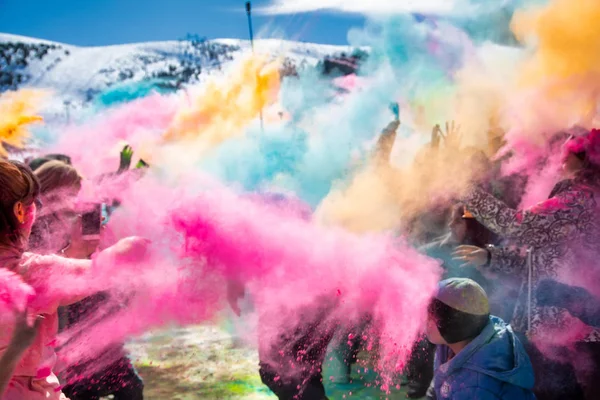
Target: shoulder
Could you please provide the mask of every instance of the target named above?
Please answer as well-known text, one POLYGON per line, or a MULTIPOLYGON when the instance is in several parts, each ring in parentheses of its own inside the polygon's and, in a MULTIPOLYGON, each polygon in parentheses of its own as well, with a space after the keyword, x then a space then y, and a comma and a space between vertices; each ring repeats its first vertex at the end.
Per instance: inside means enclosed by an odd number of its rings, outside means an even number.
POLYGON ((595 188, 584 183, 572 183, 566 186, 563 190, 557 192, 554 197, 562 200, 562 201, 571 205, 575 205, 588 204, 595 203, 598 195, 598 189, 595 188))
POLYGON ((22 255, 20 266, 23 273, 26 274, 35 270, 42 269, 46 268, 57 263, 61 257, 54 255, 43 255, 26 252, 22 255))
POLYGON ((51 271, 67 271, 70 269, 85 266, 90 262, 86 260, 71 259, 52 254, 48 255, 43 255, 25 252, 23 255, 19 266, 20 272, 23 276, 29 279, 39 277, 51 271))
POLYGON ((444 383, 441 384, 439 394, 444 398, 458 400, 477 399, 488 400, 528 400, 532 398, 531 391, 522 388, 506 382, 502 381, 484 373, 466 368, 460 370, 460 372, 451 376, 451 379, 447 380, 447 387, 445 391, 448 395, 444 397, 444 383))
POLYGON ((504 383, 483 373, 466 368, 462 368, 454 373, 439 385, 439 391, 442 398, 457 399, 500 399, 504 383))

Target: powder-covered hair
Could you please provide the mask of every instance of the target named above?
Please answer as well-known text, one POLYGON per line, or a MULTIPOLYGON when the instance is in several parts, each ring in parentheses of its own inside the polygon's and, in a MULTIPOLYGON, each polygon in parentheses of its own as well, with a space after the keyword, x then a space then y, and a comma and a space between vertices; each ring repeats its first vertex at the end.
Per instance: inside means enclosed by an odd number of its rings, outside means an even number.
POLYGON ((566 142, 564 148, 564 158, 569 154, 575 154, 585 162, 596 167, 600 167, 600 129, 593 129, 586 134, 575 136, 566 142))
POLYGON ((19 223, 14 213, 14 207, 17 202, 21 202, 27 206, 33 204, 40 194, 40 185, 38 180, 29 167, 19 162, 0 159, 0 243, 4 245, 22 247, 26 245, 23 241, 19 234, 19 223))
POLYGON ((72 188, 78 190, 81 188, 81 184, 82 178, 74 167, 61 161, 52 160, 44 164, 34 172, 39 181, 41 194, 46 196, 56 191, 72 188))

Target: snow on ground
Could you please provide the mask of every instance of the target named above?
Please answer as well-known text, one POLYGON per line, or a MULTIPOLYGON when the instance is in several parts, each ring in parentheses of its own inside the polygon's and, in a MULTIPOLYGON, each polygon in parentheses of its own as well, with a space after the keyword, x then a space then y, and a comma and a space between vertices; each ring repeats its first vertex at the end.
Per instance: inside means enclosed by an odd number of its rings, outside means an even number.
MULTIPOLYGON (((215 74, 221 75, 237 61, 252 51, 250 41, 234 39, 219 39, 206 42, 208 46, 214 47, 218 53, 210 55, 200 53, 192 45, 190 41, 164 41, 93 47, 82 47, 44 40, 9 34, 0 33, 0 44, 21 43, 31 46, 44 45, 52 47, 40 58, 29 55, 25 69, 19 65, 6 65, 2 67, 30 77, 27 81, 18 87, 31 87, 49 89, 53 92, 53 103, 46 111, 50 114, 66 114, 65 107, 69 107, 72 113, 84 108, 95 95, 118 84, 136 82, 170 74, 177 79, 183 64, 191 63, 202 71, 198 80, 201 83, 215 74)), ((292 60, 295 65, 315 65, 326 56, 351 52, 352 48, 345 46, 332 46, 273 39, 255 40, 254 51, 292 60)))

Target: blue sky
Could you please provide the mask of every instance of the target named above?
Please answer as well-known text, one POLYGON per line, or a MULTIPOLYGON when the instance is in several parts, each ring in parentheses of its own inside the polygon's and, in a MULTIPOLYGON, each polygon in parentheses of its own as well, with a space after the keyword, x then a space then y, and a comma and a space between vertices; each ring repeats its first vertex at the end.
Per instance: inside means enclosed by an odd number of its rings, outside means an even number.
MULTIPOLYGON (((174 40, 182 38, 188 33, 194 33, 211 38, 248 38, 244 0, 0 0, 0 32, 24 35, 78 45, 102 45, 161 40, 174 40)), ((307 13, 286 15, 254 15, 255 32, 262 32, 269 37, 282 37, 295 40, 333 44, 347 44, 347 33, 350 28, 364 25, 364 18, 358 14, 316 11, 307 13)), ((253 2, 254 8, 271 4, 268 0, 257 0, 253 2)))

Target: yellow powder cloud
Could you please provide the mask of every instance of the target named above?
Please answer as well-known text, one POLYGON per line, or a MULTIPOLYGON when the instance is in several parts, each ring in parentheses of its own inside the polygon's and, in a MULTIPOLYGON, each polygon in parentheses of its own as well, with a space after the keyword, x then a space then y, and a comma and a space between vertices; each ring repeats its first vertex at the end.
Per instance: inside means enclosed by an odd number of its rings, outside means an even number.
MULTIPOLYGON (((36 115, 41 101, 45 96, 45 91, 27 89, 16 91, 10 91, 0 95, 0 142, 18 148, 23 148, 30 134, 27 128, 30 124, 42 121, 42 117, 36 115)), ((0 156, 6 156, 7 152, 0 144, 0 156)))
POLYGON ((231 73, 221 82, 209 82, 201 94, 196 98, 192 100, 192 104, 178 113, 164 137, 167 142, 181 141, 187 144, 196 143, 209 148, 219 144, 228 139, 242 134, 245 126, 258 117, 262 110, 277 99, 280 80, 278 62, 268 62, 266 58, 261 56, 251 56, 246 59, 231 73))
POLYGON ((529 91, 528 95, 529 111, 522 116, 520 122, 523 127, 532 131, 546 128, 555 130, 569 127, 574 124, 590 126, 596 114, 600 93, 600 30, 597 25, 600 18, 600 3, 596 0, 553 0, 547 6, 518 12, 513 19, 512 28, 517 38, 523 42, 533 43, 534 47, 530 57, 526 61, 521 71, 520 82, 522 88, 529 91))

